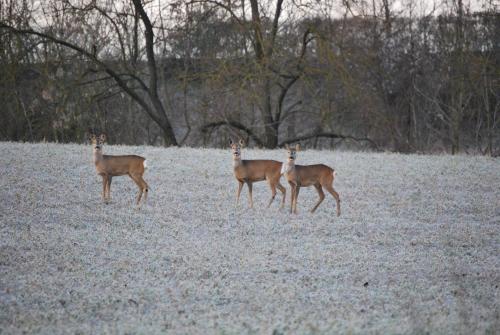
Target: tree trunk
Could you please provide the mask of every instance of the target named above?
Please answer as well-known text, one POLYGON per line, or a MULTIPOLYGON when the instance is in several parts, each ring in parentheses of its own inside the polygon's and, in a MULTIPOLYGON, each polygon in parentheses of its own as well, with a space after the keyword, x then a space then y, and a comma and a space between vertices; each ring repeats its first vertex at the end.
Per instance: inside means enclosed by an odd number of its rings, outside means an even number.
POLYGON ((161 126, 162 134, 163 134, 164 146, 176 146, 178 145, 172 128, 171 129, 171 125, 167 122, 161 126))
POLYGON ((271 98, 272 94, 271 89, 271 83, 269 78, 266 78, 263 87, 263 99, 262 116, 264 123, 265 139, 264 143, 266 148, 276 148, 278 141, 278 133, 277 128, 272 116, 272 107, 271 98))
POLYGON ((259 8, 258 0, 250 0, 252 12, 252 18, 254 37, 254 46, 256 62, 259 66, 263 76, 262 91, 263 100, 261 109, 262 115, 262 120, 264 124, 264 139, 263 143, 266 148, 275 148, 278 143, 278 130, 279 120, 274 120, 272 103, 271 99, 272 95, 271 73, 269 66, 273 54, 275 37, 277 33, 278 23, 281 13, 283 0, 278 0, 273 21, 273 28, 266 41, 263 32, 259 8))

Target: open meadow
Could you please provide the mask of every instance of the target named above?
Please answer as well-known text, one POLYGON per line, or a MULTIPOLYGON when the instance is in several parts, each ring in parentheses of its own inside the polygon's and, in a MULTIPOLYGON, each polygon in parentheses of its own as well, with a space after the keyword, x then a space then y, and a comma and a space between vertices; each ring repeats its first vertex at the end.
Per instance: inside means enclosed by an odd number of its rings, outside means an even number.
MULTIPOLYGON (((298 155, 297 164, 325 163, 336 169, 337 175, 334 185, 342 200, 342 216, 336 217, 334 200, 329 194, 314 215, 308 212, 318 198, 314 188, 301 189, 297 215, 289 215, 290 189, 283 177, 281 182, 287 189, 286 210, 279 211, 280 192, 270 209, 265 209, 271 193, 265 181, 254 184, 254 209, 248 209, 247 186, 243 190, 239 206, 234 206, 237 183, 233 177, 230 150, 179 148, 104 146, 104 154, 138 154, 147 157, 149 167, 144 176, 150 187, 148 203, 138 211, 133 204, 138 189, 128 176, 113 178, 110 204, 101 203, 101 178, 96 174, 92 159, 92 148, 87 145, 29 144, 2 142, 0 146, 0 333, 90 334, 105 333, 236 334, 412 333, 491 334, 500 333, 500 159, 476 156, 439 156, 305 150, 298 155)), ((285 160, 285 150, 257 150, 243 149, 243 159, 262 158, 285 160)))

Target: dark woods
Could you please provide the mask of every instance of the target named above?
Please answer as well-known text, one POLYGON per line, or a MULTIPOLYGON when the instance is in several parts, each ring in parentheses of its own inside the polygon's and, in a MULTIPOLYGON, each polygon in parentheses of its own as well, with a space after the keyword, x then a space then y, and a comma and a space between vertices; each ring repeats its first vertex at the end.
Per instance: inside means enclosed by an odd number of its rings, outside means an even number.
POLYGON ((0 140, 82 142, 89 129, 106 132, 112 143, 225 147, 228 137, 241 137, 251 144, 271 148, 300 141, 308 147, 329 148, 340 146, 403 152, 462 152, 495 155, 500 154, 500 15, 493 1, 473 2, 473 8, 461 0, 443 0, 434 8, 431 1, 407 0, 401 8, 392 0, 356 1, 269 1, 245 0, 150 1, 50 0, 39 2, 16 0, 0 0, 0 140))

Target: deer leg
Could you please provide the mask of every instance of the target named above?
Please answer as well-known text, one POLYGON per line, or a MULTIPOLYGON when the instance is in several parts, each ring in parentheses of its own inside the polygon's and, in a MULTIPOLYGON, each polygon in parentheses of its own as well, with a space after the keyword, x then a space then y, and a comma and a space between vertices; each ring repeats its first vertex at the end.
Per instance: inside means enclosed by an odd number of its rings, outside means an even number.
POLYGON ((269 179, 268 181, 272 192, 272 196, 268 204, 267 208, 269 208, 274 200, 276 195, 276 186, 273 182, 273 181, 269 179))
POLYGON ((253 208, 253 204, 252 189, 252 182, 247 182, 248 187, 249 191, 249 196, 250 208, 253 208))
POLYGON ((244 184, 243 182, 238 180, 238 188, 236 198, 236 205, 238 205, 241 191, 244 184))
POLYGON ((136 199, 136 205, 139 205, 141 198, 142 198, 143 188, 141 184, 141 183, 136 175, 130 175, 131 179, 135 182, 139 189, 139 192, 136 199))
POLYGON ((319 197, 319 199, 315 206, 311 209, 311 213, 315 213, 314 212, 322 202, 324 200, 325 196, 324 192, 323 192, 321 184, 315 184, 314 186, 316 189, 318 193, 319 197))
POLYGON ((297 202, 300 189, 300 186, 298 185, 296 185, 295 196, 294 213, 295 214, 297 214, 297 202))
POLYGON ((142 193, 144 194, 143 203, 146 203, 148 194, 148 189, 149 189, 148 185, 143 178, 142 175, 138 175, 137 178, 141 185, 142 193))
POLYGON ((110 176, 108 177, 107 186, 107 196, 109 202, 111 200, 110 193, 110 189, 112 180, 112 176, 110 176))
POLYGON ((284 187, 278 182, 277 187, 281 192, 283 196, 282 199, 280 207, 280 209, 284 207, 285 206, 286 192, 286 188, 284 187))
POLYGON ((334 189, 332 185, 324 185, 325 187, 334 198, 335 198, 337 207, 337 216, 340 216, 341 211, 340 210, 340 199, 339 195, 334 189))
POLYGON ((106 202, 106 195, 107 179, 108 179, 107 175, 102 175, 103 190, 102 193, 102 201, 105 202, 106 202))
POLYGON ((293 213, 293 209, 295 198, 296 186, 297 185, 292 182, 289 181, 289 183, 291 190, 291 200, 290 209, 290 213, 293 213))

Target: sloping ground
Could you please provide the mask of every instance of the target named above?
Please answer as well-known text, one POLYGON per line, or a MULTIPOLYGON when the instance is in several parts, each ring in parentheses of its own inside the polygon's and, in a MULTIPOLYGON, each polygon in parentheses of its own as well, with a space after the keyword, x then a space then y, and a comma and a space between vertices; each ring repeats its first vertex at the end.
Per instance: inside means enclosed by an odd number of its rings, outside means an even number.
MULTIPOLYGON (((429 156, 313 151, 300 152, 298 161, 303 164, 319 162, 329 164, 337 170, 336 188, 342 199, 342 217, 335 217, 335 202, 329 194, 314 216, 308 212, 318 197, 313 189, 302 189, 299 199, 299 215, 278 212, 279 196, 269 210, 265 209, 270 193, 265 182, 254 185, 255 210, 248 210, 246 186, 239 207, 235 207, 234 198, 237 185, 233 177, 230 150, 106 146, 104 151, 110 154, 131 153, 146 155, 149 167, 145 177, 151 187, 149 203, 139 211, 132 207, 137 188, 127 176, 113 179, 112 204, 106 205, 100 202, 101 181, 94 171, 90 146, 70 145, 0 143, 0 327, 3 333, 176 333, 373 333, 497 333, 500 328, 499 296, 500 268, 500 160, 483 157, 457 156, 429 156)), ((285 151, 243 150, 243 157, 285 159, 285 151)))

